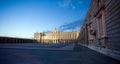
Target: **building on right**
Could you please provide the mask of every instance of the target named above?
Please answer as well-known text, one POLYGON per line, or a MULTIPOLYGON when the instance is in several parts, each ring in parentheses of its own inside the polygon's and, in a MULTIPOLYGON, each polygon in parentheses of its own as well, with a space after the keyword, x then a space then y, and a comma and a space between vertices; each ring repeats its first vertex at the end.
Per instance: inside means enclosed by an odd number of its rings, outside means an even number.
POLYGON ((83 24, 81 28, 81 31, 79 35, 79 43, 82 45, 87 46, 87 47, 97 51, 104 54, 116 59, 120 60, 120 0, 92 0, 91 3, 90 7, 87 14, 83 24))

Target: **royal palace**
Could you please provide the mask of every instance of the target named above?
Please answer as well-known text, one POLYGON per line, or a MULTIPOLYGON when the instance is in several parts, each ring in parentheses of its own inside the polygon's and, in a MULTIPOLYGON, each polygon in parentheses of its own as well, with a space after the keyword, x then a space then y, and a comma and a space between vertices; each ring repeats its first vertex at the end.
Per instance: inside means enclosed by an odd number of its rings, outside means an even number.
POLYGON ((37 33, 39 32, 35 33, 34 34, 34 39, 37 41, 35 42, 46 43, 69 43, 76 42, 79 34, 80 30, 69 32, 60 32, 59 30, 55 29, 51 32, 47 32, 37 33))

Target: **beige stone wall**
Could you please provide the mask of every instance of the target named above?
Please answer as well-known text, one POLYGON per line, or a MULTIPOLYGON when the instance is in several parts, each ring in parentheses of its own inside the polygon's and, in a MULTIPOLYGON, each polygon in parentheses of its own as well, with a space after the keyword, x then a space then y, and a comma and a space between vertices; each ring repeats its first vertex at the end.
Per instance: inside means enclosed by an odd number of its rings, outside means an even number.
POLYGON ((38 42, 40 42, 40 33, 36 32, 38 33, 34 33, 34 39, 38 42))

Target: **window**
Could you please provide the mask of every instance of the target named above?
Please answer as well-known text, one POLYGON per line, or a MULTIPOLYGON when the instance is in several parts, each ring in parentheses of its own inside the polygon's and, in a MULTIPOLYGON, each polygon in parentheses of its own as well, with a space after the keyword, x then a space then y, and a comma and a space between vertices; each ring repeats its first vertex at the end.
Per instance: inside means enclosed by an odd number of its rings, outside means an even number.
POLYGON ((98 36, 100 37, 104 35, 103 33, 104 33, 103 29, 103 27, 104 29, 102 20, 102 16, 101 14, 98 18, 98 36))

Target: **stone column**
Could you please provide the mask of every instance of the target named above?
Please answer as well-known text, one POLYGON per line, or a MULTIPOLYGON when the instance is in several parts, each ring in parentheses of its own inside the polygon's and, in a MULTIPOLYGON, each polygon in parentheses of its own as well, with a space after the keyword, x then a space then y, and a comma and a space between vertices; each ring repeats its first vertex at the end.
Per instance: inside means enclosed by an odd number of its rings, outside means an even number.
POLYGON ((107 34, 106 27, 105 14, 105 10, 104 9, 100 12, 102 12, 102 24, 103 32, 103 36, 102 34, 103 42, 102 40, 103 44, 102 42, 103 47, 107 48, 108 46, 107 40, 108 40, 107 34))

